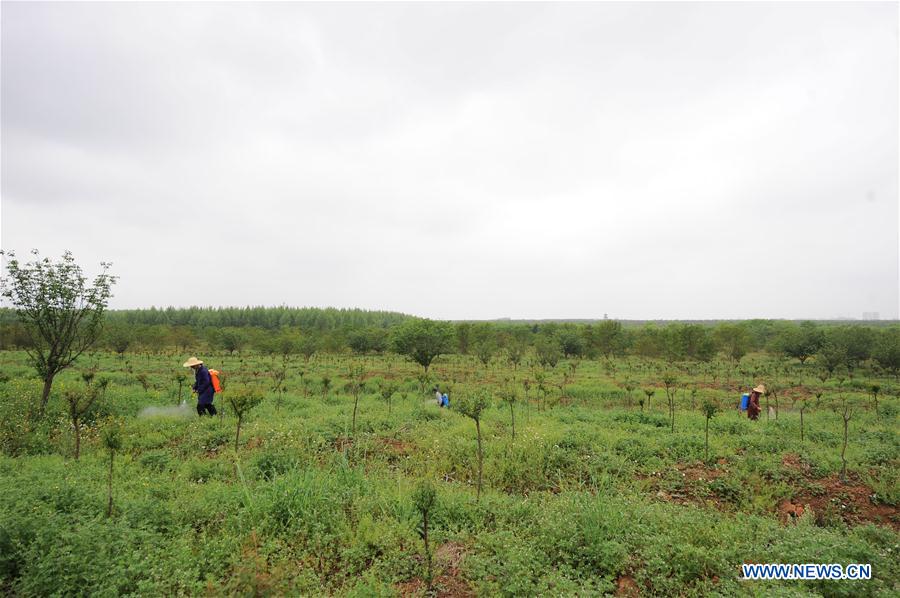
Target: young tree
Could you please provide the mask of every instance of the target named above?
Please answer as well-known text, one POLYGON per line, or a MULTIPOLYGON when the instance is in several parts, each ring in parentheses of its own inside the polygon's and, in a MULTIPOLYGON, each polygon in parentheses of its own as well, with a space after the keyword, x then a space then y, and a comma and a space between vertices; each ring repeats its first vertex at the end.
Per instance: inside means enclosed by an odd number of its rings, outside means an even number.
POLYGON ((511 419, 511 431, 512 439, 515 440, 515 412, 514 407, 518 399, 518 395, 517 388, 510 385, 508 385, 501 390, 500 395, 502 399, 509 407, 511 419))
POLYGON ((560 342, 556 337, 548 334, 541 334, 535 343, 535 349, 538 362, 545 367, 555 367, 562 356, 562 351, 560 342))
POLYGON ((677 388, 677 377, 672 373, 670 372, 665 374, 662 381, 664 386, 667 399, 671 427, 671 431, 674 432, 675 415, 675 400, 677 388))
POLYGON ((526 329, 516 328, 508 338, 506 344, 507 360, 512 364, 514 369, 517 369, 523 358, 528 347, 527 340, 531 333, 526 329))
POLYGON ((877 416, 878 412, 878 396, 881 391, 881 386, 878 384, 871 384, 868 389, 871 397, 872 395, 874 406, 874 410, 877 416))
POLYGON ((277 395, 276 409, 280 407, 283 402, 285 387, 285 381, 287 377, 287 365, 283 362, 282 365, 274 368, 270 374, 272 378, 272 390, 277 395))
POLYGON ((719 411, 718 405, 713 401, 709 399, 704 399, 701 408, 705 418, 705 459, 707 462, 709 458, 708 451, 708 440, 709 420, 719 411))
MULTIPOLYGON (((802 443, 804 440, 804 412, 809 408, 809 403, 806 399, 801 399, 799 408, 800 420, 800 439, 802 443)), ((818 395, 821 396, 821 393, 818 395)))
POLYGON ((848 441, 848 430, 849 422, 852 416, 852 408, 845 397, 841 397, 841 402, 840 412, 843 424, 843 440, 841 452, 841 459, 842 463, 841 476, 842 481, 847 482, 846 469, 847 462, 845 456, 848 441))
POLYGON ((836 369, 847 364, 848 357, 846 348, 831 340, 827 340, 820 348, 816 356, 816 360, 825 370, 829 375, 833 375, 836 369))
POLYGON ((480 323, 472 327, 470 344, 469 348, 486 368, 498 350, 498 345, 494 326, 488 323, 480 323))
POLYGON ((349 379, 344 388, 353 395, 354 401, 354 405, 352 415, 352 429, 351 434, 355 439, 357 413, 358 409, 359 398, 365 383, 365 372, 361 366, 352 366, 349 371, 349 379))
POLYGON ((735 363, 739 362, 747 352, 747 349, 751 341, 750 336, 744 324, 721 323, 714 329, 713 336, 715 342, 719 347, 721 351, 735 363))
POLYGON ((102 335, 106 346, 121 357, 128 349, 134 341, 134 336, 133 329, 123 322, 116 322, 114 323, 107 323, 104 327, 102 335))
POLYGON ((308 363, 313 355, 319 350, 319 346, 320 344, 317 338, 311 335, 307 334, 301 336, 295 345, 298 352, 303 356, 306 363, 308 363))
POLYGON ((114 458, 117 451, 120 450, 122 444, 121 437, 121 425, 115 422, 106 426, 103 430, 101 439, 104 447, 108 450, 109 459, 107 483, 108 497, 106 515, 107 518, 111 516, 113 508, 113 482, 114 458))
POLYGON ((181 372, 177 372, 172 375, 172 379, 177 387, 177 389, 173 389, 176 393, 176 405, 180 405, 182 401, 183 393, 183 388, 186 380, 184 374, 181 372))
POLYGON ((430 482, 425 481, 420 483, 413 495, 413 503, 416 509, 422 517, 422 522, 419 532, 423 540, 426 557, 426 581, 429 590, 432 585, 433 576, 432 557, 429 542, 429 517, 436 504, 436 490, 430 482))
POLYGON ((246 340, 244 332, 236 328, 226 328, 219 331, 216 337, 216 346, 232 355, 236 352, 240 352, 246 340))
POLYGON ((776 347, 782 351, 786 356, 798 359, 802 365, 807 359, 817 353, 823 341, 823 335, 820 329, 813 323, 806 321, 797 326, 792 325, 783 332, 775 342, 776 347))
POLYGON ((620 355, 624 352, 626 340, 624 330, 620 322, 613 320, 603 320, 591 329, 590 336, 592 348, 606 358, 609 359, 616 355, 620 355))
POLYGON ((326 374, 321 377, 321 384, 323 395, 323 401, 327 399, 328 392, 331 387, 332 381, 330 377, 326 374))
MULTIPOLYGON (((655 395, 656 390, 652 388, 646 388, 642 390, 646 396, 646 401, 647 409, 650 410, 651 406, 651 397, 655 395)), ((643 401, 641 401, 641 407, 643 412, 643 401)))
POLYGON ((626 380, 622 385, 626 392, 627 407, 630 407, 632 403, 631 402, 633 398, 633 391, 637 388, 634 382, 630 380, 626 380))
POLYGON ((480 391, 470 391, 465 393, 458 403, 458 411, 463 415, 473 420, 476 426, 477 442, 478 473, 477 484, 477 500, 480 500, 480 496, 482 491, 483 473, 483 452, 482 435, 480 425, 483 413, 490 406, 490 399, 486 392, 482 390, 480 391))
POLYGON ((84 416, 105 390, 109 381, 104 378, 96 385, 73 385, 64 387, 62 394, 68 406, 68 412, 75 438, 75 446, 74 457, 77 461, 80 456, 81 427, 84 416))
POLYGON ((423 319, 410 319, 396 328, 393 333, 392 344, 394 351, 411 359, 423 367, 426 374, 433 360, 438 356, 451 351, 454 338, 454 327, 449 323, 423 319))
POLYGON ((390 415, 392 408, 392 399, 398 390, 398 386, 395 382, 383 380, 379 386, 379 390, 382 397, 388 405, 389 413, 390 415))
POLYGON ((69 366, 87 349, 94 344, 101 332, 102 318, 117 277, 108 273, 109 263, 101 261, 101 273, 96 276, 90 286, 71 253, 66 251, 58 263, 46 258, 41 259, 36 249, 32 253, 34 261, 22 264, 16 257, 14 252, 6 252, 8 277, 2 279, 2 295, 12 303, 28 337, 26 352, 33 366, 44 383, 39 410, 41 417, 45 412, 54 377, 69 366))
POLYGON ((230 386, 227 395, 227 402, 231 407, 237 419, 235 441, 235 452, 237 452, 239 447, 239 437, 243 421, 248 412, 261 403, 263 398, 262 393, 255 387, 247 385, 240 385, 236 386, 230 386))
POLYGON ((900 379, 900 328, 896 327, 892 327, 882 332, 876 341, 873 350, 872 355, 875 361, 885 370, 893 374, 896 378, 900 379))

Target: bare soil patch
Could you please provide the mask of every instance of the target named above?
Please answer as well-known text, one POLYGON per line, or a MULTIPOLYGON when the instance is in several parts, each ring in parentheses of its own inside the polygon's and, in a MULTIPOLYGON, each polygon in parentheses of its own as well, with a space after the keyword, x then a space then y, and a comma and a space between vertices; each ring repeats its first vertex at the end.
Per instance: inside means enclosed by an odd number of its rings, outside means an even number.
POLYGON ((459 567, 465 557, 466 550, 464 545, 456 542, 447 542, 436 549, 434 555, 435 576, 432 586, 432 593, 429 595, 426 582, 419 577, 400 583, 395 586, 399 595, 403 597, 414 597, 430 595, 442 598, 469 598, 476 595, 473 590, 462 576, 459 567))
MULTIPOLYGON (((824 478, 813 478, 809 464, 793 453, 787 453, 781 458, 784 467, 798 473, 797 480, 791 484, 794 491, 790 499, 782 501, 775 509, 775 514, 782 523, 790 524, 809 510, 818 525, 826 525, 838 520, 852 526, 871 523, 890 527, 895 530, 900 530, 900 510, 895 506, 876 503, 874 490, 862 482, 857 475, 851 473, 845 483, 836 473, 824 478)), ((709 491, 707 483, 728 475, 729 469, 720 462, 718 466, 710 467, 703 464, 678 464, 677 470, 683 478, 684 483, 675 487, 665 484, 662 472, 655 475, 638 477, 651 480, 650 489, 658 499, 679 504, 690 504, 713 507, 725 511, 733 511, 734 507, 727 504, 709 491)))

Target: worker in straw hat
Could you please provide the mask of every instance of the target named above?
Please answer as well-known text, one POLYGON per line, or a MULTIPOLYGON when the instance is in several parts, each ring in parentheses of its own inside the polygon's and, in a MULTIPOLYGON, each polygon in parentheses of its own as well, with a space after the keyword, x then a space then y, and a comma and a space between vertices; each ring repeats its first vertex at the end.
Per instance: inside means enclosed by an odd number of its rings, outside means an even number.
POLYGON ((760 400, 761 395, 765 394, 766 390, 764 384, 760 384, 752 389, 750 396, 747 410, 748 418, 752 420, 757 420, 761 411, 760 400))
POLYGON ((217 412, 213 404, 215 391, 210 373, 203 362, 194 357, 190 357, 182 366, 192 368, 195 372, 195 382, 191 389, 198 394, 197 413, 201 416, 206 412, 211 416, 216 415, 217 412))

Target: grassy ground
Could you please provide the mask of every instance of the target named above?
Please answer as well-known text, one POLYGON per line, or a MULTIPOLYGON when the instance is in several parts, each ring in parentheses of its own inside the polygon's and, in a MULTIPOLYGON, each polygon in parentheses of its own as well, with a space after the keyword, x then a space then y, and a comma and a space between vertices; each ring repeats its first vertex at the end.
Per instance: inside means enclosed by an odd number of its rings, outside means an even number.
POLYGON ((439 491, 429 530, 436 568, 431 591, 443 595, 896 595, 900 591, 897 397, 881 395, 877 413, 867 386, 892 384, 861 371, 853 380, 819 379, 817 370, 750 356, 737 369, 726 363, 674 366, 630 359, 562 364, 548 371, 494 364, 487 368, 469 357, 441 358, 424 381, 420 367, 395 357, 326 357, 286 362, 285 393, 272 392, 281 357, 206 355, 207 363, 225 373, 225 392, 215 400, 223 417, 198 419, 183 383, 180 408, 177 379, 188 380, 181 356, 93 355, 58 380, 57 387, 77 384, 88 367, 111 382, 88 416, 80 460, 73 460, 73 435, 59 391, 53 394, 46 419, 37 422, 26 414, 41 390, 21 353, 0 353, 2 408, 0 474, 0 580, 11 594, 248 594, 423 595, 428 593, 420 518, 410 497, 422 480, 431 480, 439 491), (872 563, 871 581, 741 582, 741 563, 872 563), (476 425, 454 408, 475 389, 487 389, 494 398, 481 423, 484 446, 484 494, 476 501, 476 425), (743 387, 762 381, 778 391, 778 410, 752 423, 733 409, 743 387), (264 388, 267 398, 247 416, 235 452, 235 418, 227 405, 228 390, 238 381, 264 388), (110 422, 122 422, 124 443, 113 462, 113 514, 106 518, 109 455, 99 438, 110 422), (353 389, 345 390, 352 364, 364 368, 356 433, 352 434, 353 389), (676 373, 674 432, 662 381, 667 371, 676 373), (432 382, 451 389, 451 410, 437 408, 429 391, 432 382), (709 422, 709 458, 705 454, 703 401, 714 401, 721 409, 709 422), (841 477, 844 405, 850 407, 845 477, 841 477), (379 392, 385 381, 399 386, 389 403, 379 392), (800 441, 800 405, 804 410, 804 441, 800 441), (501 396, 516 394, 512 408, 501 396))

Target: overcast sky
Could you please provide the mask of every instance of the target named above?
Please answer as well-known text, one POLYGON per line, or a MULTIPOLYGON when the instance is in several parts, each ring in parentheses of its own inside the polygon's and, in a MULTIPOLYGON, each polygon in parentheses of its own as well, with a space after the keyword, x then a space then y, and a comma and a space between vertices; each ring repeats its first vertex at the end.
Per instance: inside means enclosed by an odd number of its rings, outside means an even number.
POLYGON ((435 318, 710 318, 825 318, 877 311, 883 319, 898 317, 898 3, 307 4, 28 4, 2 3, 2 245, 25 256, 32 247, 55 257, 68 248, 92 274, 101 260, 112 261, 119 279, 112 307, 277 304, 395 310, 435 318))

